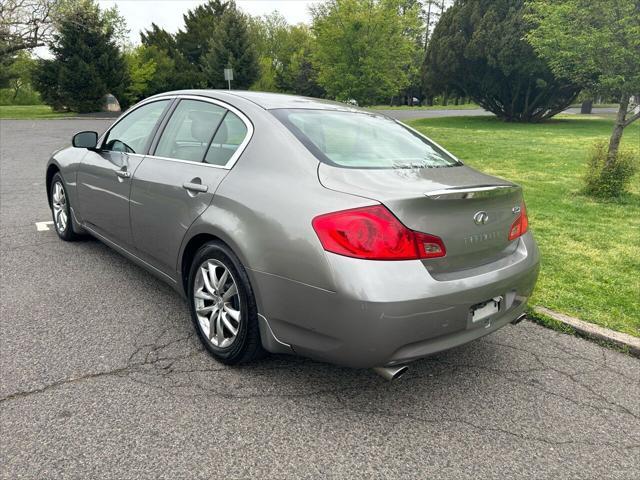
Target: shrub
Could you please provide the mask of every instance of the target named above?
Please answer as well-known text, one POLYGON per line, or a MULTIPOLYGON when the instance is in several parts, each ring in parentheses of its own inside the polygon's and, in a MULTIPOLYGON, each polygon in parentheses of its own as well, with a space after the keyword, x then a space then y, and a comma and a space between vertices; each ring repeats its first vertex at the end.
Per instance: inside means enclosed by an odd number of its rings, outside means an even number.
POLYGON ((597 142, 593 147, 588 160, 588 169, 585 181, 585 194, 599 198, 616 198, 621 196, 626 190, 633 176, 638 171, 638 158, 636 153, 630 149, 619 149, 617 157, 613 163, 607 165, 607 157, 608 147, 606 142, 597 142))
POLYGON ((17 94, 13 89, 7 88, 0 89, 0 105, 34 105, 43 104, 39 94, 28 85, 19 90, 17 94))

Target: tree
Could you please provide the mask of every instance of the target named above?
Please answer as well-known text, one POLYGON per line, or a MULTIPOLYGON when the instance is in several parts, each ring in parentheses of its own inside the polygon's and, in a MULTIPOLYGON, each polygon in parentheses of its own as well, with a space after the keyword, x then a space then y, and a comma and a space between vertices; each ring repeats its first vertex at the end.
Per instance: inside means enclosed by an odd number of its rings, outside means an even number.
POLYGON ((414 44, 412 33, 419 24, 419 8, 413 8, 406 10, 402 8, 406 2, 399 0, 330 0, 312 7, 313 22, 312 28, 316 38, 316 47, 313 53, 313 61, 318 71, 318 81, 331 97, 346 100, 352 98, 363 104, 369 104, 382 100, 387 100, 404 88, 408 83, 407 69, 411 63, 414 44))
POLYGON ((52 38, 53 28, 53 18, 57 0, 1 0, 0 5, 0 58, 11 55, 23 50, 28 50, 45 45, 52 38))
POLYGON ((56 33, 49 48, 54 58, 50 60, 41 60, 34 73, 34 84, 46 103, 58 109, 65 107, 71 111, 86 112, 99 110, 105 94, 110 93, 122 98, 128 82, 127 70, 123 56, 115 42, 115 31, 112 17, 106 15, 93 0, 78 0, 69 5, 65 11, 56 22, 56 33))
POLYGON ((276 11, 269 15, 251 18, 249 22, 251 41, 256 47, 260 63, 260 77, 250 88, 258 90, 277 91, 317 97, 325 95, 324 89, 317 84, 317 71, 313 68, 312 59, 312 52, 314 45, 314 39, 308 26, 304 24, 294 25, 289 25, 286 20, 279 12, 276 11))
MULTIPOLYGON (((423 42, 424 52, 425 56, 434 29, 445 10, 451 6, 454 0, 423 0, 422 5, 422 19, 424 23, 424 37, 423 42)), ((438 92, 433 91, 430 84, 425 81, 426 75, 424 57, 420 59, 420 66, 419 79, 421 87, 421 94, 425 97, 428 104, 432 106, 434 97, 438 92)))
POLYGON ((313 55, 315 43, 310 30, 305 24, 289 27, 286 38, 283 43, 275 71, 275 83, 279 91, 313 97, 324 97, 326 93, 324 88, 318 82, 318 72, 313 63, 313 55))
POLYGON ((263 91, 277 91, 276 80, 277 69, 281 67, 285 57, 291 52, 284 52, 288 41, 290 27, 286 20, 277 10, 269 14, 262 17, 248 17, 248 28, 251 42, 255 47, 259 63, 259 79, 252 85, 252 89, 263 91))
POLYGON ((525 36, 539 55, 546 60, 555 74, 593 90, 619 98, 619 108, 608 146, 606 166, 612 169, 615 165, 624 129, 640 117, 640 112, 633 114, 629 104, 631 95, 640 96, 640 0, 555 0, 551 1, 531 1, 529 20, 536 26, 525 36))
POLYGON ((158 67, 155 59, 146 54, 148 49, 154 47, 148 47, 141 45, 127 52, 124 56, 130 81, 125 93, 125 100, 126 104, 133 104, 149 95, 150 85, 157 71, 158 67))
POLYGON ((30 84, 32 75, 35 65, 34 59, 25 51, 20 51, 6 71, 7 81, 7 85, 12 91, 12 102, 16 101, 21 91, 30 84))
POLYGON ((537 122, 551 117, 567 108, 581 90, 577 84, 568 80, 556 78, 543 59, 538 58, 532 48, 523 38, 531 26, 524 18, 524 0, 459 0, 441 16, 429 44, 425 60, 425 83, 431 88, 443 92, 456 93, 471 97, 474 101, 500 118, 507 121, 537 122))
POLYGON ((143 96, 152 95, 163 91, 183 89, 198 88, 202 86, 203 80, 199 65, 190 64, 180 49, 174 36, 152 23, 151 28, 140 32, 143 48, 140 53, 147 61, 152 60, 156 63, 156 71, 148 83, 148 87, 143 96))
POLYGON ((224 76, 224 68, 232 68, 234 77, 233 86, 239 89, 248 89, 259 76, 259 65, 255 47, 251 43, 246 16, 238 10, 234 2, 230 2, 218 20, 213 36, 210 41, 208 51, 203 57, 201 61, 204 78, 205 86, 211 88, 223 88, 227 86, 224 76))
POLYGON ((146 29, 140 32, 141 41, 142 45, 149 47, 152 46, 164 50, 173 57, 178 48, 176 40, 174 36, 154 23, 152 23, 150 29, 146 29))
POLYGON ((190 63, 194 65, 199 65, 210 47, 209 43, 213 37, 215 29, 223 14, 230 7, 235 8, 233 1, 229 2, 221 0, 210 0, 206 3, 198 6, 194 9, 187 12, 183 17, 186 29, 178 31, 176 35, 176 42, 179 49, 190 63))
POLYGON ((422 19, 423 17, 425 31, 423 44, 426 50, 430 36, 438 22, 440 17, 451 4, 454 0, 423 0, 422 11, 422 19))
MULTIPOLYGON (((410 105, 414 105, 414 97, 423 97, 421 67, 423 62, 425 43, 427 41, 428 29, 425 18, 421 14, 422 3, 417 0, 404 0, 400 5, 400 11, 402 15, 415 10, 419 12, 419 17, 420 21, 412 25, 405 31, 405 35, 413 39, 413 45, 410 62, 405 68, 407 79, 407 84, 400 93, 399 91, 400 103, 410 105)), ((444 9, 444 1, 440 0, 440 2, 444 9)), ((429 4, 426 8, 429 9, 429 4)))

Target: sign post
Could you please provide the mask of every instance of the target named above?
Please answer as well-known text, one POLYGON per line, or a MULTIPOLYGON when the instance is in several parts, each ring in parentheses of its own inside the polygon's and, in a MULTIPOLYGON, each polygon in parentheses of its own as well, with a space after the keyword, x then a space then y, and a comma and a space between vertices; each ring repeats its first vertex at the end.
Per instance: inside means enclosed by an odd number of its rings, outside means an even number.
POLYGON ((228 88, 230 91, 231 87, 231 80, 233 80, 233 69, 231 68, 225 68, 224 71, 224 79, 227 80, 228 84, 228 88))

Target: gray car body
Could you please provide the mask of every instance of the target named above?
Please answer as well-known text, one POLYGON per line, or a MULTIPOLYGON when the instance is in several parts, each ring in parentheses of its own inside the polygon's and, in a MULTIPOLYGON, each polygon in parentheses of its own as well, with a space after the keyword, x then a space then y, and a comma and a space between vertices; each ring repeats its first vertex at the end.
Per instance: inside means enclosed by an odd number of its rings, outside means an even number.
MULTIPOLYGON (((497 258, 461 266, 433 260, 381 261, 362 260, 325 252, 312 226, 312 218, 330 212, 397 201, 395 212, 413 207, 398 201, 404 195, 470 185, 511 184, 463 166, 415 171, 412 175, 393 170, 349 173, 322 163, 269 111, 280 107, 355 111, 351 106, 307 98, 273 94, 197 90, 166 93, 146 100, 142 104, 160 98, 195 98, 218 103, 240 114, 249 125, 249 133, 238 159, 227 168, 145 155, 109 154, 70 147, 54 153, 47 165, 47 186, 56 170, 62 175, 72 209, 73 230, 88 232, 186 295, 187 274, 195 251, 206 242, 217 239, 229 245, 246 268, 257 303, 262 344, 270 352, 293 353, 346 366, 361 367, 401 364, 460 345, 495 331, 520 316, 534 287, 539 270, 539 253, 530 231, 513 242, 497 258), (499 314, 480 325, 472 324, 470 307, 497 295, 504 298, 499 314), (181 186, 198 178, 209 190, 194 195, 181 186), (114 173, 125 166, 131 176, 122 179, 114 173)), ((431 204, 432 222, 440 222, 445 230, 450 202, 435 202, 431 204)))

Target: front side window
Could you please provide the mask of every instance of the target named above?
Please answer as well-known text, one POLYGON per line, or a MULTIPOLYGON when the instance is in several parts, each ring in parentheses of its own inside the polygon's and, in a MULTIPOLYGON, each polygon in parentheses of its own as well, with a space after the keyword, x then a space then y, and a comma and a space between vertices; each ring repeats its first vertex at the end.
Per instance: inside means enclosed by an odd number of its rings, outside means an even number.
POLYGON ((154 154, 156 156, 198 162, 202 162, 206 152, 222 120, 227 112, 225 108, 206 102, 194 100, 181 100, 172 115, 161 136, 154 154))
POLYGON ((144 154, 151 135, 155 127, 171 100, 160 100, 142 106, 128 114, 113 127, 108 133, 102 147, 103 150, 140 154, 144 154))
POLYGON ((425 138, 400 124, 383 116, 361 112, 294 109, 279 109, 272 112, 319 160, 335 166, 347 168, 424 168, 459 166, 459 162, 425 138))

